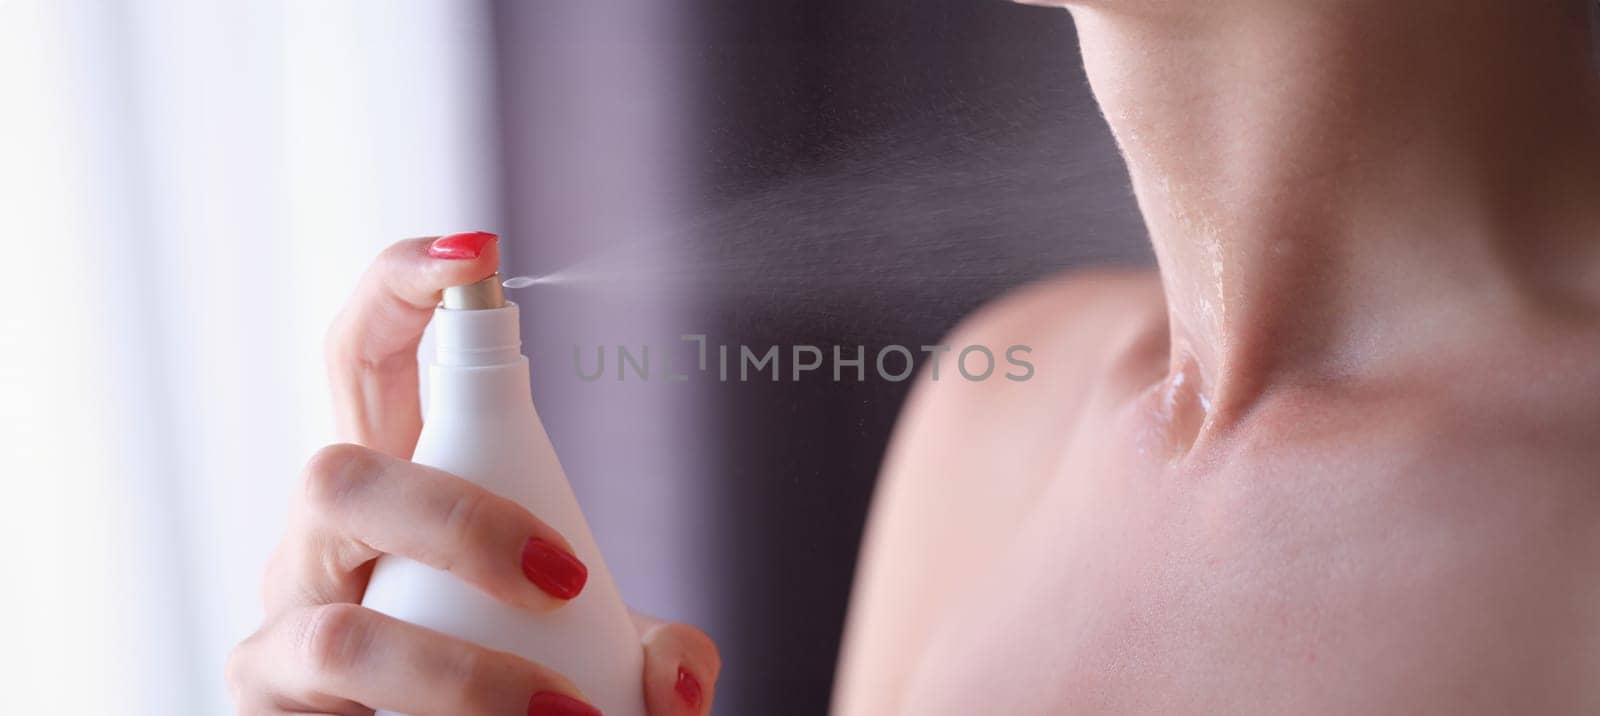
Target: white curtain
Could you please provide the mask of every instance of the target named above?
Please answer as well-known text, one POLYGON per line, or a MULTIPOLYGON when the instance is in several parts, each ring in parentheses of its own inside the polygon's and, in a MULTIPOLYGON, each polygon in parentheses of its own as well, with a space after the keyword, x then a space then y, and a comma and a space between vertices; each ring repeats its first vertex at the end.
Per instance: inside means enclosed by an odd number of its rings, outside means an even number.
POLYGON ((497 226, 490 32, 485 4, 458 0, 337 2, 0 0, 0 214, 5 218, 0 290, 9 298, 0 316, 0 473, 5 475, 0 642, 8 655, 0 713, 218 714, 232 710, 221 676, 227 650, 257 624, 260 569, 277 538, 301 462, 331 435, 319 349, 325 327, 371 255, 394 238, 497 226))

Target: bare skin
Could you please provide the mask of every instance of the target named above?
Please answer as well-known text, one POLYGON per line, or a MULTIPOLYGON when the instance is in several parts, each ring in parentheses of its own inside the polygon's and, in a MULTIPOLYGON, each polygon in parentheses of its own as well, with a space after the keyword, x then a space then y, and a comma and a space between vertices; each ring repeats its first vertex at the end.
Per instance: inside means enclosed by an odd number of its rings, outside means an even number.
POLYGON ((1038 375, 1026 383, 921 380, 892 444, 863 552, 834 705, 840 716, 1110 713, 1145 714, 1600 713, 1600 358, 1600 113, 1582 2, 1562 0, 1225 0, 1072 2, 1092 86, 1124 153, 1159 261, 1159 273, 1092 273, 1059 278, 1021 290, 967 320, 948 343, 1031 344, 1038 375))

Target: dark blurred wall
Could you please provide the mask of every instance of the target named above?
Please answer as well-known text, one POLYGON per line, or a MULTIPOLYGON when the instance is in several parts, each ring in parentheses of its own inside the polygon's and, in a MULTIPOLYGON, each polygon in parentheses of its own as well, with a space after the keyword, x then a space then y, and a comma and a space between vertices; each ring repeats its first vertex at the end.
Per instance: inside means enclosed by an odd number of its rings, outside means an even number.
POLYGON ((912 383, 834 381, 822 370, 796 382, 700 380, 673 386, 620 383, 602 389, 575 381, 565 351, 573 341, 646 342, 705 332, 711 344, 865 346, 932 344, 980 303, 1029 280, 1074 266, 1148 261, 1148 251, 1120 162, 1087 90, 1067 13, 988 0, 860 1, 602 0, 570 3, 501 1, 496 5, 509 246, 518 265, 548 268, 616 247, 629 252, 633 223, 595 216, 619 214, 672 227, 642 251, 671 257, 675 281, 647 285, 599 286, 540 294, 525 329, 536 355, 535 384, 539 405, 624 591, 635 605, 704 624, 720 642, 726 663, 719 714, 821 714, 826 710, 856 553, 875 477, 897 412, 912 383), (613 143, 591 125, 607 112, 635 112, 642 125, 623 123, 613 143), (596 434, 632 436, 624 441, 596 441, 596 434))

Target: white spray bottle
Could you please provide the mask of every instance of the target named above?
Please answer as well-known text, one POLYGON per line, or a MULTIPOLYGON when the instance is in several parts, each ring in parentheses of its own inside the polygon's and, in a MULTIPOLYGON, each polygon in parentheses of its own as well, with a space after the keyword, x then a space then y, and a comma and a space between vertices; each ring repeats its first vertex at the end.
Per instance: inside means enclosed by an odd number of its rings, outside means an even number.
POLYGON ((499 274, 474 284, 447 289, 433 319, 437 357, 430 369, 429 404, 413 460, 460 476, 521 504, 566 537, 590 574, 581 594, 549 613, 534 613, 500 602, 450 574, 402 557, 382 556, 375 567, 362 604, 382 613, 533 660, 568 677, 605 716, 646 716, 642 690, 643 650, 627 609, 604 562, 531 399, 528 359, 521 354, 518 306, 504 300, 499 274))

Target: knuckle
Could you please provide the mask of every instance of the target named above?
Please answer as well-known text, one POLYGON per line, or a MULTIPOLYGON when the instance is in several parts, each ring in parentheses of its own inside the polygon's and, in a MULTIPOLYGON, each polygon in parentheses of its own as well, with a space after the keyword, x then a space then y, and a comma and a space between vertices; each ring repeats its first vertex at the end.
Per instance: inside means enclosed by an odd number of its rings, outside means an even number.
POLYGON ((342 310, 327 327, 323 334, 323 356, 327 365, 331 367, 341 365, 345 360, 348 347, 345 338, 349 331, 347 324, 347 310, 342 310))
POLYGON ((324 339, 323 360, 330 374, 337 381, 353 380, 353 376, 366 371, 367 362, 357 346, 360 325, 357 319, 341 315, 328 329, 324 339))
POLYGON ((502 685, 514 679, 508 678, 512 669, 503 655, 476 648, 461 648, 447 658, 447 663, 441 665, 441 682, 452 685, 458 691, 454 694, 456 702, 465 705, 487 705, 502 685))
MULTIPOLYGON (((445 537, 453 544, 468 548, 481 540, 483 522, 490 510, 490 501, 485 493, 465 488, 450 499, 442 518, 442 525, 445 537)), ((451 554, 455 550, 446 550, 440 557, 444 562, 440 567, 448 571, 454 566, 451 554)))
POLYGON ((312 509, 322 513, 327 513, 338 509, 371 478, 376 470, 377 462, 369 450, 350 444, 335 444, 320 449, 310 458, 304 470, 305 500, 312 509))
POLYGON ((307 666, 314 672, 328 674, 348 673, 357 667, 366 657, 371 648, 375 623, 364 608, 347 602, 317 606, 307 618, 299 642, 301 654, 307 666))

